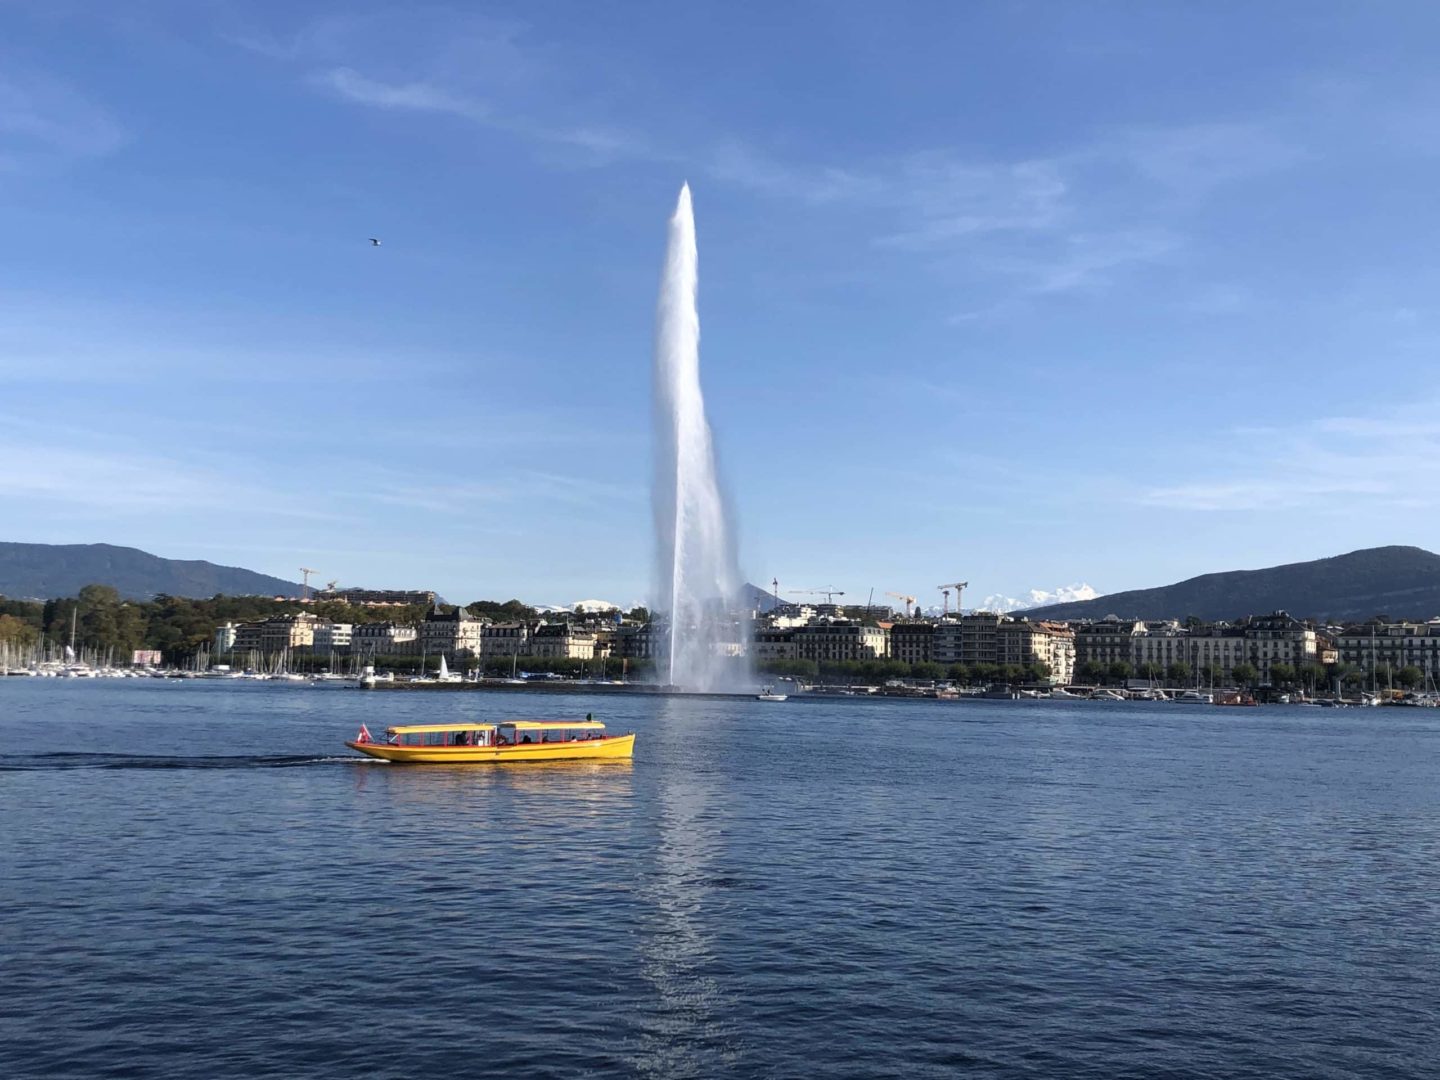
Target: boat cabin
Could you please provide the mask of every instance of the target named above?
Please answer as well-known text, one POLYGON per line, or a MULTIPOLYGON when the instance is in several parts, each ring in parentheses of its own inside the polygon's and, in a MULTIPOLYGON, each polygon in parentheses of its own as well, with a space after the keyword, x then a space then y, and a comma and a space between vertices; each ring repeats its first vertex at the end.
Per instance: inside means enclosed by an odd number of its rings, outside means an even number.
POLYGON ((390 745, 408 747, 479 747, 512 746, 524 744, 582 742, 605 739, 605 724, 595 720, 561 721, 518 720, 493 724, 413 725, 392 727, 386 730, 385 742, 390 745))

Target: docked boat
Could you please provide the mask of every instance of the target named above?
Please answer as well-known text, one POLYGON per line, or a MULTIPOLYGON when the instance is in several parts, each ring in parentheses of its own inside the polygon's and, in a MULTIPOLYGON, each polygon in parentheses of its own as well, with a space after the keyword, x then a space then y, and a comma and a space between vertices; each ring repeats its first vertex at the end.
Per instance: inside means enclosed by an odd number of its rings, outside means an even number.
POLYGON ((1211 693, 1194 690, 1186 690, 1176 695, 1173 699, 1173 703, 1192 705, 1212 705, 1214 700, 1211 693))
POLYGON ((374 741, 363 724, 355 739, 344 745, 368 756, 396 763, 469 764, 522 762, 546 762, 599 759, 629 759, 633 756, 634 732, 609 736, 602 721, 588 720, 517 720, 491 724, 477 723, 394 726, 386 730, 383 741, 374 741))

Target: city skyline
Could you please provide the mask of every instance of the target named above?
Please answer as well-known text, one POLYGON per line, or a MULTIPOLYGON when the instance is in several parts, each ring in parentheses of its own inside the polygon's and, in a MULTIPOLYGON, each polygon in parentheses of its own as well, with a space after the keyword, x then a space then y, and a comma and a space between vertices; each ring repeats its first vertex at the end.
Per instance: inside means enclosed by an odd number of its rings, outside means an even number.
POLYGON ((649 361, 665 219, 681 181, 693 185, 699 234, 702 371, 723 477, 739 516, 741 572, 754 584, 906 592, 936 604, 935 582, 968 578, 975 599, 1086 586, 1105 593, 1387 544, 1420 544, 1437 524, 1434 317, 1428 194, 1439 167, 1427 134, 1440 103, 1423 55, 1440 16, 1424 4, 1361 12, 1333 3, 1278 13, 1166 4, 1139 13, 1034 5, 913 5, 900 20, 863 5, 713 6, 627 17, 588 8, 394 11, 284 5, 81 4, 0 11, 0 218, 10 255, 0 273, 0 484, 10 541, 128 544, 172 558, 204 558, 294 579, 305 564, 346 585, 433 587, 446 596, 639 602, 650 596, 649 361))

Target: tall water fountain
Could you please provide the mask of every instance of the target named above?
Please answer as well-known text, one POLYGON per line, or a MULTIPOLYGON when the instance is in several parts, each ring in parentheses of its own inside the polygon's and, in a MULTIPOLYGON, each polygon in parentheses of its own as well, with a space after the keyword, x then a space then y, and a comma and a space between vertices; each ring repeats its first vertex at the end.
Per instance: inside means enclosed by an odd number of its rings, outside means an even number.
POLYGON ((697 307, 697 247, 689 184, 683 186, 669 226, 668 246, 658 301, 654 369, 655 480, 653 488, 657 554, 656 607, 664 614, 666 633, 656 670, 661 680, 686 690, 705 691, 739 689, 749 678, 742 661, 725 654, 737 637, 728 613, 735 606, 739 583, 733 538, 717 476, 712 436, 705 410, 699 375, 699 321, 697 307))

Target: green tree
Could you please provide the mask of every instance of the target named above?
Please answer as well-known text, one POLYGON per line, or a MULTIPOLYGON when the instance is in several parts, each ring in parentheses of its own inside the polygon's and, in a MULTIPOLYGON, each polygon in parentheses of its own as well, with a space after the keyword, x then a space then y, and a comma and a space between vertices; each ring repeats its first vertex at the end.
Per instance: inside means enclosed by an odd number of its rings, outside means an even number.
POLYGON ((1094 659, 1085 661, 1079 665, 1076 671, 1076 677, 1082 682, 1089 684, 1099 684, 1105 677, 1107 672, 1106 665, 1094 659))
POLYGON ((1122 684, 1134 674, 1134 667, 1130 662, 1122 660, 1113 661, 1108 667, 1107 672, 1110 679, 1118 684, 1122 684))
POLYGON ((1171 685, 1182 686, 1188 684, 1192 676, 1192 669, 1190 664, 1184 661, 1177 661, 1169 664, 1166 669, 1166 675, 1171 685))
POLYGON ((1395 674, 1395 681, 1406 690, 1413 690, 1422 684, 1424 680, 1424 672, 1416 666, 1411 665, 1400 668, 1395 674))
POLYGON ((1136 666, 1136 672, 1138 677, 1152 680, 1157 680, 1162 678, 1164 674, 1164 669, 1162 665, 1157 662, 1151 661, 1145 661, 1136 666))
POLYGON ((956 685, 969 685, 972 680, 972 672, 969 666, 957 663, 949 666, 946 673, 948 679, 956 685))
POLYGON ((937 681, 944 679, 946 675, 945 669, 942 665, 932 662, 917 662, 911 666, 910 675, 913 679, 937 681))
POLYGON ((1232 670, 1232 676, 1238 685, 1245 686, 1253 685, 1258 678, 1259 672, 1255 666, 1247 662, 1242 662, 1234 666, 1232 670))
POLYGON ((974 664, 971 669, 973 683, 985 685, 998 681, 1000 674, 1000 669, 997 665, 985 662, 974 664))
POLYGON ((1289 664, 1277 663, 1270 666, 1270 676, 1272 685, 1279 687, 1288 687, 1296 682, 1298 675, 1297 670, 1289 664))
POLYGON ((1311 662, 1301 666, 1298 673, 1300 678, 1305 686, 1312 691, 1322 688, 1327 684, 1327 675, 1326 668, 1319 663, 1311 662))
POLYGON ((1043 661, 1035 661, 1026 668, 1026 677, 1028 681, 1037 683, 1050 681, 1053 672, 1050 665, 1043 661))
POLYGON ((0 614, 0 644, 27 648, 37 643, 40 633, 38 628, 14 615, 8 614, 0 614))

